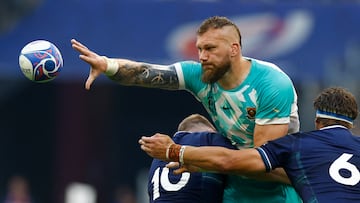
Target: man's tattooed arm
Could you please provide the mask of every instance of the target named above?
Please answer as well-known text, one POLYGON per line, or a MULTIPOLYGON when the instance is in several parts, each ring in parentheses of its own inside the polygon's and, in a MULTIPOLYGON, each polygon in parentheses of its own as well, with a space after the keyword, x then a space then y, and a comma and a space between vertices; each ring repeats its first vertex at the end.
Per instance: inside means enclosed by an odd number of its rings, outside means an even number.
POLYGON ((161 65, 151 64, 139 62, 131 62, 127 63, 120 63, 117 73, 109 78, 123 85, 132 86, 137 86, 153 88, 158 88, 172 90, 177 90, 179 87, 179 83, 177 74, 174 65, 167 66, 161 65))

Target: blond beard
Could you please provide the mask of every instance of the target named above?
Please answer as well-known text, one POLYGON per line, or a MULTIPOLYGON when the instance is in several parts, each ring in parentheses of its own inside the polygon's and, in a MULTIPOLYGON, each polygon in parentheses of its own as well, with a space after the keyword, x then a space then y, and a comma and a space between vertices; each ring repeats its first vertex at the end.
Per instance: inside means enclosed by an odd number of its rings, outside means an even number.
POLYGON ((201 80, 205 83, 211 84, 216 82, 224 76, 226 72, 228 72, 230 68, 230 64, 228 63, 225 65, 215 67, 212 69, 205 70, 203 69, 201 80))

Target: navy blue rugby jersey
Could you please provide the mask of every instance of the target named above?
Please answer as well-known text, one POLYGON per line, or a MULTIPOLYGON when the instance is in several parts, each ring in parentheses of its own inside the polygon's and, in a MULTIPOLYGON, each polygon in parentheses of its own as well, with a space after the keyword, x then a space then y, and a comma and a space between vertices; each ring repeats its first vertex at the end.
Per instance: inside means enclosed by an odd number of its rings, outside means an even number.
POLYGON ((257 149, 261 155, 268 171, 277 167, 283 167, 287 173, 293 185, 305 203, 310 202, 322 202, 326 203, 331 202, 339 202, 343 203, 352 202, 360 202, 360 136, 353 135, 349 130, 341 126, 337 125, 324 128, 323 129, 309 132, 292 134, 270 142, 258 148, 257 149))
MULTIPOLYGON (((171 168, 170 170, 164 166, 168 163, 154 158, 149 171, 148 188, 149 199, 151 203, 201 203, 199 202, 208 203, 217 203, 222 202, 224 186, 226 179, 226 175, 214 173, 184 173, 180 175, 174 175, 171 168)), ((182 145, 201 146, 221 146, 233 149, 236 149, 227 138, 220 134, 208 132, 193 132, 193 133, 181 131, 176 133, 173 138, 174 142, 182 145)))

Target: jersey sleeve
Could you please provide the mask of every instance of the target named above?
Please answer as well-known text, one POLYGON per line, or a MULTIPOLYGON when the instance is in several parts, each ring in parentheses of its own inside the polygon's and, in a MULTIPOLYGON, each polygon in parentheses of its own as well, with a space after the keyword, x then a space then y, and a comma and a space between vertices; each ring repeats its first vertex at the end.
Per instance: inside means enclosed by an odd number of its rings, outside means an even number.
POLYGON ((266 171, 268 172, 278 167, 282 167, 286 165, 287 160, 289 160, 289 157, 293 150, 292 147, 294 144, 294 138, 296 138, 292 135, 288 135, 273 141, 271 141, 255 149, 259 152, 259 153, 266 167, 266 171))
POLYGON ((296 94, 292 82, 288 76, 280 72, 276 75, 276 79, 269 80, 264 84, 259 92, 258 101, 258 110, 256 114, 256 123, 261 125, 272 124, 283 124, 290 123, 290 117, 293 105, 296 105, 296 94))
POLYGON ((179 80, 179 89, 187 90, 191 92, 196 95, 204 85, 204 84, 201 80, 202 69, 201 68, 201 64, 197 62, 193 61, 182 61, 184 62, 179 62, 174 64, 179 80))

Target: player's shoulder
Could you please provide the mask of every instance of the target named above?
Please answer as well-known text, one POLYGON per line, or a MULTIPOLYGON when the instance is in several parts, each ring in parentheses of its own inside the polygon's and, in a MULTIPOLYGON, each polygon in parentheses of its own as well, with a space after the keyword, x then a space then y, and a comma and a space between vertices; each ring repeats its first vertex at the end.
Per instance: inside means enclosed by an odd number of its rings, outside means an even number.
POLYGON ((282 72, 281 68, 279 66, 272 62, 268 61, 266 61, 254 58, 248 57, 243 57, 246 59, 252 62, 253 66, 254 66, 258 68, 271 68, 269 69, 270 71, 274 70, 282 72))
POLYGON ((191 133, 192 132, 186 131, 177 131, 173 136, 172 140, 173 139, 175 143, 179 143, 184 137, 191 133))
POLYGON ((243 57, 246 59, 259 65, 260 66, 266 67, 279 68, 276 64, 269 61, 267 61, 255 58, 249 57, 243 57))
POLYGON ((201 67, 201 63, 191 60, 184 60, 186 61, 182 61, 175 63, 178 64, 183 68, 194 67, 201 67))
POLYGON ((173 138, 174 142, 178 144, 197 146, 198 146, 205 142, 206 138, 207 137, 209 136, 209 132, 195 132, 183 131, 179 131, 177 132, 176 132, 173 138))
POLYGON ((334 126, 330 126, 322 128, 319 130, 317 130, 325 136, 327 136, 331 135, 331 138, 335 140, 336 139, 340 140, 342 142, 348 142, 351 144, 355 144, 360 145, 360 135, 357 135, 353 134, 353 131, 349 129, 344 126, 338 125, 332 125, 334 126))
POLYGON ((259 75, 263 75, 265 77, 269 77, 271 78, 275 76, 281 76, 289 78, 288 77, 288 76, 279 66, 272 62, 262 60, 248 57, 245 58, 249 60, 252 62, 252 68, 256 70, 255 72, 259 74, 259 75))
POLYGON ((175 134, 173 138, 174 142, 178 144, 196 146, 222 146, 226 147, 231 148, 231 143, 226 137, 219 133, 205 131, 201 132, 196 132, 180 131, 176 133, 175 134))
POLYGON ((257 86, 258 91, 261 91, 266 94, 271 94, 274 92, 282 92, 280 93, 288 92, 293 93, 294 89, 294 86, 290 77, 277 66, 273 63, 264 61, 257 59, 252 58, 248 58, 248 60, 251 60, 252 64, 251 73, 250 71, 249 77, 253 84, 257 86))

